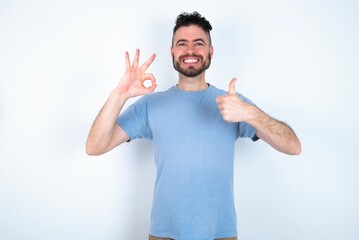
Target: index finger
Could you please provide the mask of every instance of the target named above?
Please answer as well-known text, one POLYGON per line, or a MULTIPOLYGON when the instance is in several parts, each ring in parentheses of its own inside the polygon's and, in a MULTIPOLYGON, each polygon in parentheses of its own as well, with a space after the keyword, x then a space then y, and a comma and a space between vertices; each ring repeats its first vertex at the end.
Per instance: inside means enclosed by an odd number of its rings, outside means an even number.
POLYGON ((142 65, 140 68, 141 70, 146 71, 150 65, 151 65, 154 60, 156 56, 156 54, 152 54, 150 58, 144 63, 142 65))

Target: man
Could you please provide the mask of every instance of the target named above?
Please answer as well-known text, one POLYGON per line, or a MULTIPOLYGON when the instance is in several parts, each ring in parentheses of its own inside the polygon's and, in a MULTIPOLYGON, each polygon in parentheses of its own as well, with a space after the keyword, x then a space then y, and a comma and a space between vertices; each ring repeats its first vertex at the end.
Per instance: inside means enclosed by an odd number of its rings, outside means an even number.
POLYGON ((235 78, 230 81, 228 92, 216 88, 206 82, 205 73, 210 66, 213 50, 210 34, 211 24, 197 12, 180 14, 177 18, 173 33, 171 51, 174 67, 179 73, 178 84, 163 92, 153 93, 157 86, 155 77, 146 71, 155 59, 154 53, 143 65, 139 66, 139 50, 137 50, 132 65, 127 51, 125 55, 126 71, 118 85, 112 92, 95 120, 88 137, 86 148, 87 153, 91 155, 102 154, 125 142, 139 138, 145 138, 153 141, 156 166, 157 170, 151 219, 150 239, 201 240, 226 239, 237 239, 236 220, 233 195, 233 168, 235 140, 239 137, 247 137, 254 140, 262 139, 279 151, 289 154, 299 154, 301 150, 300 142, 290 127, 283 123, 272 118, 258 108, 249 100, 235 91, 235 78), (122 108, 128 98, 145 95, 121 113, 122 108), (150 81, 149 87, 144 83, 150 81))

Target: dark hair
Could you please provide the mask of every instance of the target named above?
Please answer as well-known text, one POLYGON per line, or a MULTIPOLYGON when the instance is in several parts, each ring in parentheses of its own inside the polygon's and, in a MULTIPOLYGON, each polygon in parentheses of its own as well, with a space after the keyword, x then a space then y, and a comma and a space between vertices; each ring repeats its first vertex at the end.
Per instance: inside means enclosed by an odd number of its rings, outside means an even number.
POLYGON ((204 17, 199 14, 199 13, 195 11, 192 13, 182 12, 177 18, 175 22, 175 25, 173 29, 173 36, 175 33, 180 27, 185 26, 195 25, 199 27, 205 31, 209 36, 210 43, 211 41, 210 31, 212 30, 212 27, 208 20, 204 17))

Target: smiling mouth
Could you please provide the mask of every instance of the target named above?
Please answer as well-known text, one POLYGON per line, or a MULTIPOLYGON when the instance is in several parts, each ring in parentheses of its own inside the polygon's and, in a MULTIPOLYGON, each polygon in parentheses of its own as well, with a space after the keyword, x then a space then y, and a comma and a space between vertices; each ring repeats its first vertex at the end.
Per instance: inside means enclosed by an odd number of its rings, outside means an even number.
POLYGON ((183 62, 186 63, 196 63, 200 60, 196 59, 184 59, 183 62))
POLYGON ((192 58, 188 59, 184 59, 183 62, 185 63, 192 64, 190 63, 195 63, 199 62, 199 59, 195 59, 192 58))

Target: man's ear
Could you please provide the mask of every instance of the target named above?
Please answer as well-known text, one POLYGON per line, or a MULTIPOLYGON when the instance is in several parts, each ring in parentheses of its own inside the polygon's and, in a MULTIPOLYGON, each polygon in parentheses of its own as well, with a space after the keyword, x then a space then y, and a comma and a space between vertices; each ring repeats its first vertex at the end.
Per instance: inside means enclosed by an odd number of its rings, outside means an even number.
POLYGON ((214 49, 212 45, 210 47, 210 53, 212 59, 214 53, 214 49))

